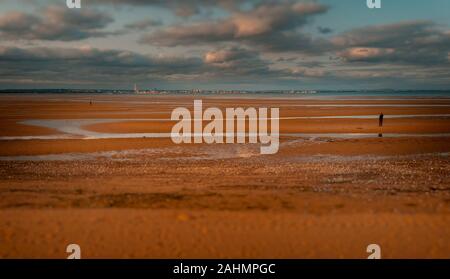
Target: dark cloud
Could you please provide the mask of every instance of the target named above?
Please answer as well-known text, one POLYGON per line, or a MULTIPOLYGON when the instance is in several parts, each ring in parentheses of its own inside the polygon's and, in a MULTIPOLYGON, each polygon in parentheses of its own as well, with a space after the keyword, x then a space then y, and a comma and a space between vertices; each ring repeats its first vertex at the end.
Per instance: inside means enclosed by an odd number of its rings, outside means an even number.
POLYGON ((100 37, 109 34, 101 30, 114 20, 107 14, 88 9, 68 9, 63 7, 49 6, 42 11, 31 14, 20 12, 12 12, 0 15, 0 38, 3 40, 48 40, 71 41, 85 39, 91 37, 100 37))
POLYGON ((326 27, 319 26, 318 29, 319 33, 324 34, 328 34, 333 32, 333 29, 326 27))
POLYGON ((125 83, 135 81, 146 81, 162 79, 174 74, 192 74, 201 73, 203 64, 202 59, 198 58, 168 57, 157 57, 147 56, 128 51, 110 50, 101 50, 87 47, 83 48, 32 48, 28 49, 9 47, 0 47, 0 75, 2 79, 17 80, 29 79, 36 82, 45 81, 75 83, 125 83))
POLYGON ((240 42, 247 45, 254 46, 273 51, 294 51, 317 52, 321 51, 326 48, 325 41, 314 40, 309 36, 298 31, 298 29, 307 23, 309 19, 315 15, 323 13, 327 11, 327 7, 316 3, 288 3, 267 4, 259 5, 253 10, 243 12, 241 11, 232 13, 228 19, 205 21, 184 26, 180 25, 168 27, 145 36, 141 40, 142 43, 163 46, 196 45, 224 42, 240 42))
POLYGON ((244 82, 271 81, 289 78, 315 77, 324 76, 319 69, 301 69, 297 67, 293 69, 282 69, 272 68, 273 63, 262 58, 258 52, 238 47, 230 47, 211 50, 204 53, 203 57, 176 57, 148 56, 128 51, 114 50, 101 50, 89 47, 77 48, 30 48, 0 47, 0 82, 13 81, 20 83, 25 80, 31 83, 40 84, 46 83, 51 84, 96 84, 129 85, 135 82, 153 82, 157 83, 173 81, 194 80, 202 80, 207 79, 210 83, 227 81, 244 82))
POLYGON ((147 19, 143 19, 145 20, 141 20, 131 23, 125 25, 125 29, 130 30, 145 31, 145 30, 150 28, 153 27, 161 26, 163 24, 161 20, 147 19))
POLYGON ((205 64, 212 68, 216 74, 220 75, 243 76, 248 76, 267 77, 280 75, 280 72, 269 69, 271 62, 261 59, 261 58, 258 52, 236 47, 231 47, 229 48, 223 48, 209 51, 205 54, 204 59, 205 64))
POLYGON ((280 57, 275 60, 278 62, 293 62, 299 58, 297 57, 280 57))
POLYGON ((437 25, 432 22, 426 21, 410 21, 393 24, 376 26, 372 26, 356 29, 345 33, 333 39, 334 46, 344 49, 339 52, 339 56, 349 62, 384 63, 402 63, 422 65, 436 65, 449 63, 448 56, 450 49, 450 32, 441 30, 437 25))
POLYGON ((253 47, 258 48, 264 51, 277 52, 281 53, 286 52, 300 53, 308 55, 316 56, 324 54, 325 52, 334 50, 334 47, 329 40, 319 38, 315 38, 311 35, 294 31, 286 31, 282 32, 277 32, 263 36, 258 36, 254 37, 249 40, 243 40, 243 42, 253 47))
POLYGON ((182 84, 184 89, 189 83, 196 88, 206 85, 201 81, 208 81, 208 85, 221 84, 271 84, 275 82, 279 84, 308 84, 323 85, 347 82, 360 85, 364 82, 370 85, 391 81, 401 82, 408 86, 413 82, 425 84, 448 84, 449 67, 436 67, 430 68, 425 71, 418 71, 410 67, 391 67, 388 71, 384 68, 344 68, 336 72, 313 61, 300 62, 292 68, 279 68, 276 64, 264 59, 255 51, 237 47, 228 47, 207 51, 203 57, 175 57, 153 56, 144 55, 128 51, 114 50, 101 50, 89 47, 79 48, 30 48, 0 47, 0 87, 4 87, 10 84, 21 87, 28 85, 33 87, 46 86, 65 87, 69 86, 84 87, 130 88, 133 83, 149 84, 153 87, 158 87, 170 84, 182 84))
POLYGON ((217 8, 218 7, 228 10, 239 10, 243 7, 250 6, 254 6, 266 2, 274 2, 271 0, 90 0, 88 4, 111 4, 117 6, 131 5, 132 6, 154 6, 167 8, 173 11, 177 15, 186 17, 198 14, 205 9, 217 8))

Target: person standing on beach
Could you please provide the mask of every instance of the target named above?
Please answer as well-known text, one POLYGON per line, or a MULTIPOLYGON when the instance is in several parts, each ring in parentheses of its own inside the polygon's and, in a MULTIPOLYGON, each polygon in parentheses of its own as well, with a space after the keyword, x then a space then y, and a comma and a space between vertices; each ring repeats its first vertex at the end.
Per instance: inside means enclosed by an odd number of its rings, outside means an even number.
POLYGON ((383 126, 383 122, 384 116, 382 112, 379 116, 379 127, 382 127, 383 126))

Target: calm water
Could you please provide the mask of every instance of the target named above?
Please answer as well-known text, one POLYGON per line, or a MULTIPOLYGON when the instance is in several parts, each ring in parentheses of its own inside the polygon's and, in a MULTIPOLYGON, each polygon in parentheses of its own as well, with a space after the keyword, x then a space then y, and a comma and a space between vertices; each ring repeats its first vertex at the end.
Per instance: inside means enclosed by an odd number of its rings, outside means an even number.
POLYGON ((250 98, 294 98, 317 99, 360 99, 358 98, 364 99, 368 98, 373 99, 386 99, 390 100, 398 98, 402 100, 412 98, 412 99, 421 98, 419 99, 428 98, 436 99, 437 98, 450 99, 450 90, 442 91, 429 90, 413 91, 391 91, 393 90, 377 91, 318 91, 314 93, 294 93, 287 91, 251 91, 229 92, 214 92, 190 93, 173 91, 157 94, 143 94, 137 95, 130 91, 117 92, 105 90, 100 93, 98 92, 91 93, 63 92, 54 92, 41 90, 37 92, 25 91, 22 93, 12 93, 0 92, 0 96, 34 95, 52 95, 53 97, 58 96, 100 96, 117 95, 154 96, 192 96, 225 97, 250 98))

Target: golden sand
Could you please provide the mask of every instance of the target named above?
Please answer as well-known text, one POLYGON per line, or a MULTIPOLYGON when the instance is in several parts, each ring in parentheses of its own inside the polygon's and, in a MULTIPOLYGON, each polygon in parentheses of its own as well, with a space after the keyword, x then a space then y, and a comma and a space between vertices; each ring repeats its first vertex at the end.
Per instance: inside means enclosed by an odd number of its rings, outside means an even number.
MULTIPOLYGON (((447 258, 450 253, 450 182, 449 136, 423 137, 412 136, 372 138, 299 138, 282 136, 279 153, 268 156, 260 155, 257 147, 250 145, 174 145, 170 139, 135 138, 131 139, 78 139, 0 140, 0 156, 58 155, 63 157, 12 157, 0 161, 0 258, 66 258, 65 247, 71 243, 80 244, 83 258, 366 258, 366 246, 374 242, 381 246, 383 258, 447 258)), ((0 97, 0 136, 54 135, 61 131, 17 123, 31 119, 83 119, 106 118, 129 119, 139 118, 168 119, 173 108, 179 106, 192 106, 192 98, 144 96, 70 96, 66 97, 44 96, 0 97)), ((450 104, 450 100, 310 100, 205 98, 204 106, 236 107, 241 106, 280 106, 281 116, 373 115, 382 111, 385 115, 450 114, 450 107, 429 105, 450 104), (410 104, 424 107, 292 107, 292 105, 330 105, 334 104, 389 105, 410 104)), ((281 121, 281 133, 379 133, 378 119, 302 119, 281 121)), ((424 117, 404 119, 386 119, 382 133, 449 133, 449 117, 424 117)), ((112 133, 170 132, 170 122, 117 121, 83 127, 92 131, 112 133)))

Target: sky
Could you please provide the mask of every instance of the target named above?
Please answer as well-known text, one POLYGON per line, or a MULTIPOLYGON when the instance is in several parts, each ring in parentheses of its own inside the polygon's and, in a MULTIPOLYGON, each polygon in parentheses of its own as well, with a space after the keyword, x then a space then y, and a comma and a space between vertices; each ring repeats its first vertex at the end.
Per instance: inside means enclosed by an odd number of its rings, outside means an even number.
POLYGON ((277 0, 81 0, 81 9, 68 9, 65 0, 0 0, 0 89, 57 88, 132 89, 136 83, 139 88, 180 89, 261 90, 294 90, 311 89, 334 90, 389 89, 450 89, 450 0, 381 0, 381 9, 369 9, 365 0, 277 0))

